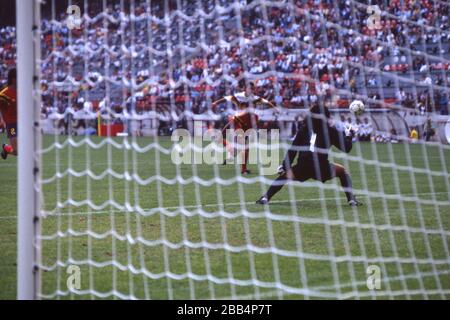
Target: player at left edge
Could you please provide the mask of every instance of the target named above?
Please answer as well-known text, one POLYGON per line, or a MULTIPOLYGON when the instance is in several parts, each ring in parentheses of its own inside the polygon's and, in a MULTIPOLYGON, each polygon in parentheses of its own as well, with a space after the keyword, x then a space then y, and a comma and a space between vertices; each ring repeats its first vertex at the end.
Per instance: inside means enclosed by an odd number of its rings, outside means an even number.
POLYGON ((18 134, 17 129, 17 73, 15 68, 9 70, 8 74, 7 85, 5 88, 0 91, 0 125, 6 129, 8 140, 9 138, 9 144, 4 143, 2 146, 1 155, 2 159, 7 159, 9 154, 17 156, 17 138, 18 134))

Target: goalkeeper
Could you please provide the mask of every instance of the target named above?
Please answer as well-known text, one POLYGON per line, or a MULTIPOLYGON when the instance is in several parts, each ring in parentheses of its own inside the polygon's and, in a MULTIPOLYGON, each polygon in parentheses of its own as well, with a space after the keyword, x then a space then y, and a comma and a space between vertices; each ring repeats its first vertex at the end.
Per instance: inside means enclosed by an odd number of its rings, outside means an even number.
POLYGON ((257 204, 267 204, 274 195, 290 180, 294 180, 302 182, 309 179, 313 179, 324 182, 338 176, 344 189, 349 206, 358 206, 363 204, 356 200, 352 190, 352 185, 350 176, 343 166, 335 163, 330 163, 328 159, 329 150, 333 145, 342 151, 348 153, 352 148, 352 138, 354 134, 353 130, 339 131, 334 125, 330 123, 330 113, 328 109, 323 106, 316 105, 310 108, 309 113, 306 117, 300 124, 291 147, 288 151, 282 165, 279 169, 279 176, 272 184, 266 194, 256 201, 257 204), (298 153, 298 159, 296 164, 292 166, 293 161, 298 153))

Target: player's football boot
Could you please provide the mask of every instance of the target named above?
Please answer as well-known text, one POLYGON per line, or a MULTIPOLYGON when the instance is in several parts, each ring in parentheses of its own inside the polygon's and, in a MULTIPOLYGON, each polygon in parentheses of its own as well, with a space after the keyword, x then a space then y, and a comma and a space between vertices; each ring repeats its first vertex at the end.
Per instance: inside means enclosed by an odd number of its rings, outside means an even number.
POLYGON ((247 175, 251 174, 251 171, 247 169, 241 172, 242 175, 247 175))
POLYGON ((261 198, 256 201, 256 204, 259 204, 263 205, 268 204, 269 201, 268 200, 266 196, 262 196, 261 198))
POLYGON ((364 204, 356 200, 350 200, 348 203, 349 205, 354 207, 358 206, 362 206, 364 204))

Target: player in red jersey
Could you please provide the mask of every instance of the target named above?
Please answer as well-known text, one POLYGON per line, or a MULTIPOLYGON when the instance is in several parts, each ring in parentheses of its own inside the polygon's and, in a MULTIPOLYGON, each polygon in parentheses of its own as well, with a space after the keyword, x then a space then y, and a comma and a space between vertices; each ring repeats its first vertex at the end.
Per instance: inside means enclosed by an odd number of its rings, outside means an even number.
MULTIPOLYGON (((255 107, 259 104, 265 104, 272 108, 277 109, 277 107, 267 100, 252 93, 255 91, 255 85, 251 81, 247 87, 244 82, 240 87, 245 87, 245 91, 240 92, 230 96, 226 96, 212 103, 213 110, 219 105, 226 102, 231 102, 237 109, 235 113, 224 127, 222 131, 224 137, 223 142, 230 156, 234 155, 233 148, 229 141, 226 140, 226 130, 229 129, 235 130, 242 129, 244 132, 250 128, 256 129, 258 126, 259 117, 255 112, 255 107)), ((245 148, 243 163, 241 166, 241 173, 245 175, 251 173, 247 168, 248 155, 249 151, 248 148, 245 148)), ((225 159, 224 165, 226 163, 225 159)))
POLYGON ((16 92, 17 85, 17 81, 16 70, 15 68, 8 71, 8 78, 7 87, 0 91, 0 109, 1 115, 0 123, 5 127, 10 144, 2 144, 1 158, 6 159, 9 153, 17 157, 17 90, 16 92))

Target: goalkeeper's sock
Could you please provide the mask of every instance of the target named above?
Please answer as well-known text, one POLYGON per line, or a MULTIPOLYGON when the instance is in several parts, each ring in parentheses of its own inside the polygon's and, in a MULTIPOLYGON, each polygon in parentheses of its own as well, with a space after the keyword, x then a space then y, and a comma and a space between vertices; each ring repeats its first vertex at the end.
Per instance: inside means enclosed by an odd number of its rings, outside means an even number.
POLYGON ((341 182, 341 184, 344 189, 345 194, 348 202, 353 201, 357 202, 353 193, 352 183, 350 175, 346 172, 344 174, 339 177, 341 182))
POLYGON ((282 188, 287 181, 286 175, 284 174, 282 175, 280 175, 272 184, 266 193, 263 197, 266 197, 268 201, 282 188))
POLYGON ((335 173, 336 175, 340 180, 340 182, 343 188, 348 202, 352 202, 350 201, 357 202, 355 197, 353 193, 352 183, 351 178, 347 171, 346 171, 344 167, 338 164, 333 164, 335 169, 335 173))

